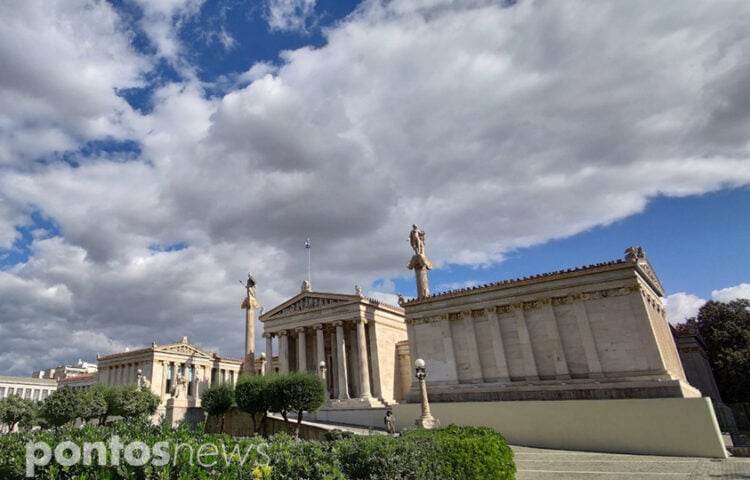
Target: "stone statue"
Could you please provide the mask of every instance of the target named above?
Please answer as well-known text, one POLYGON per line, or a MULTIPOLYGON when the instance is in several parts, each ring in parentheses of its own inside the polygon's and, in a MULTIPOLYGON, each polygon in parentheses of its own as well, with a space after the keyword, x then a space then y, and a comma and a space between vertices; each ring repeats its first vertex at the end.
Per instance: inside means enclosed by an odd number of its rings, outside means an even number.
POLYGON ((308 280, 304 280, 302 283, 301 290, 303 292, 310 292, 311 290, 311 285, 309 281, 308 280))
POLYGON ((254 298, 256 297, 256 283, 251 273, 248 273, 248 277, 246 283, 244 283, 240 281, 247 290, 249 295, 254 298))
POLYGON ((398 303, 399 305, 403 305, 405 303, 405 299, 403 295, 404 294, 398 293, 397 295, 398 299, 398 303))
POLYGON ((392 411, 389 410, 384 418, 385 427, 388 434, 395 434, 396 432, 396 426, 395 417, 392 412, 392 411))
POLYGON ((636 247, 630 246, 625 251, 625 260, 628 261, 636 262, 640 259, 645 258, 645 253, 642 247, 636 247))
POLYGON ((186 392, 187 386, 187 379, 184 375, 178 374, 175 383, 171 390, 172 398, 179 398, 182 393, 186 392))
POLYGON ((422 229, 421 231, 416 224, 414 224, 411 232, 409 238, 410 243, 416 255, 424 255, 425 241, 425 233, 422 229))
POLYGON ((355 285, 355 293, 357 296, 362 297, 363 295, 362 289, 359 285, 355 285))

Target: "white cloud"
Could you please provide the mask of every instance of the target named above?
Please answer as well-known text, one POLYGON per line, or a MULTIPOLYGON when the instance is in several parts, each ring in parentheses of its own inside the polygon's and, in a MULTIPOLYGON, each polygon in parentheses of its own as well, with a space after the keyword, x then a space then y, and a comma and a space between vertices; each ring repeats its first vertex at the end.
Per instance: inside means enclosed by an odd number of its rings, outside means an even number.
POLYGON ((686 319, 695 317, 698 313, 699 309, 705 304, 706 300, 702 299, 695 295, 683 292, 679 292, 668 296, 664 301, 668 319, 671 324, 676 325, 685 322, 686 319))
POLYGON ((271 31, 292 32, 307 32, 308 24, 315 22, 315 7, 317 0, 266 0, 266 11, 265 18, 271 31))
MULTIPOLYGON (((19 364, 0 356, 0 371, 23 373, 34 360, 55 363, 93 352, 94 344, 82 342, 84 331, 107 338, 102 349, 176 340, 183 336, 228 355, 241 355, 241 288, 237 284, 249 267, 256 274, 260 302, 268 309, 297 292, 307 266, 303 239, 312 237, 313 288, 349 292, 358 283, 372 296, 394 303, 394 286, 381 280, 407 275, 409 225, 416 223, 428 232, 427 253, 437 266, 450 262, 479 265, 500 261, 504 252, 605 225, 643 210, 655 195, 685 196, 750 184, 750 110, 745 85, 750 78, 750 44, 742 18, 750 9, 745 1, 694 1, 688 7, 647 2, 526 2, 504 9, 496 2, 401 1, 364 3, 353 15, 326 31, 327 45, 285 52, 279 68, 261 62, 238 76, 241 87, 210 99, 185 63, 185 82, 156 85, 151 114, 138 116, 114 91, 142 84, 153 59, 131 50, 127 30, 106 2, 19 3, 0 10, 0 162, 9 166, 0 178, 0 245, 10 246, 31 211, 38 210, 58 223, 62 237, 35 239, 30 261, 3 272, 0 297, 25 291, 25 304, 9 303, 0 320, 0 347, 27 354, 19 364), (137 160, 80 156, 79 168, 57 164, 28 166, 27 159, 108 135, 136 140, 143 153, 137 160), (181 243, 187 247, 175 252, 152 252, 148 246, 181 243), (19 318, 32 319, 36 334, 25 331, 19 318), (51 337, 70 350, 48 348, 51 337)), ((145 29, 163 57, 186 63, 178 33, 184 19, 197 17, 202 2, 143 2, 145 29)), ((682 292, 669 297, 670 320, 695 313, 702 299, 682 292)), ((299 7, 313 12, 313 1, 299 7)))
POLYGON ((750 299, 750 283, 740 283, 742 284, 722 289, 712 291, 712 299, 718 301, 726 303, 737 299, 750 299))

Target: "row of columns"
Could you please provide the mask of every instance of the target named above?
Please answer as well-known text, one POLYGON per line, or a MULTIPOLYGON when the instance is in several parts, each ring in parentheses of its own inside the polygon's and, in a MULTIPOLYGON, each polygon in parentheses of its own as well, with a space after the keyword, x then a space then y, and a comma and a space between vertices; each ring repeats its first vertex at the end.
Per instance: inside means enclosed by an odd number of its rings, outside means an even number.
MULTIPOLYGON (((344 325, 343 321, 332 322, 334 329, 331 336, 331 350, 333 361, 336 365, 336 377, 334 385, 338 400, 349 399, 347 363, 348 356, 344 325)), ((361 318, 356 320, 356 344, 358 367, 357 375, 361 392, 359 398, 366 399, 372 398, 370 380, 366 332, 366 320, 361 318)), ((289 360, 289 333, 286 329, 276 332, 267 332, 263 334, 266 341, 266 355, 268 359, 273 359, 273 336, 277 334, 279 341, 279 367, 280 373, 288 373, 290 369, 289 360)), ((304 327, 295 328, 297 335, 297 371, 304 371, 308 370, 307 361, 307 342, 306 331, 304 327)), ((316 331, 316 357, 320 362, 325 360, 325 338, 324 327, 321 323, 314 327, 316 331)), ((332 366, 328 365, 329 372, 332 366)), ((269 368, 265 374, 269 374, 269 368)))
POLYGON ((124 365, 115 365, 107 367, 107 380, 106 384, 110 386, 135 383, 137 379, 137 371, 140 365, 137 363, 129 363, 124 365))

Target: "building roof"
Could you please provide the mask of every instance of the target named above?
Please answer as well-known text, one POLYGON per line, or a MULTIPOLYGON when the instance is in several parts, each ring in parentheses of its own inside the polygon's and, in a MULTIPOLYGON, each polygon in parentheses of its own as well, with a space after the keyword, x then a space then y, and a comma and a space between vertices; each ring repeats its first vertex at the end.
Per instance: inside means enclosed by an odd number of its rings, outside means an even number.
POLYGON ((422 303, 437 299, 454 297, 501 288, 506 288, 565 278, 625 267, 633 267, 640 271, 643 277, 658 294, 663 296, 664 291, 662 286, 641 249, 641 257, 616 260, 539 274, 513 279, 504 280, 481 285, 446 291, 429 295, 423 298, 416 298, 405 300, 402 306, 422 303))

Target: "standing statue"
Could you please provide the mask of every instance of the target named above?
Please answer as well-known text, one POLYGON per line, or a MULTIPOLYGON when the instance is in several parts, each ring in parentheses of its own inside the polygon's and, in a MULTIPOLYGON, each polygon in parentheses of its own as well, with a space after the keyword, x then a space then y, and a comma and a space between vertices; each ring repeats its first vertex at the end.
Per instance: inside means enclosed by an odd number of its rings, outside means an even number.
POLYGON ((410 243, 416 255, 424 255, 425 241, 425 233, 422 229, 421 231, 415 223, 411 232, 409 238, 410 243))
POLYGON ((259 308, 260 305, 256 298, 256 283, 251 273, 248 273, 248 277, 246 282, 239 281, 245 288, 247 292, 247 296, 240 307, 244 309, 251 308, 259 308))
POLYGON ((392 412, 392 411, 389 410, 384 418, 385 427, 388 434, 395 434, 396 432, 396 423, 395 418, 392 412))
POLYGON ((178 374, 175 383, 172 388, 171 393, 173 398, 179 398, 182 392, 186 392, 187 386, 187 378, 180 374, 178 374))

